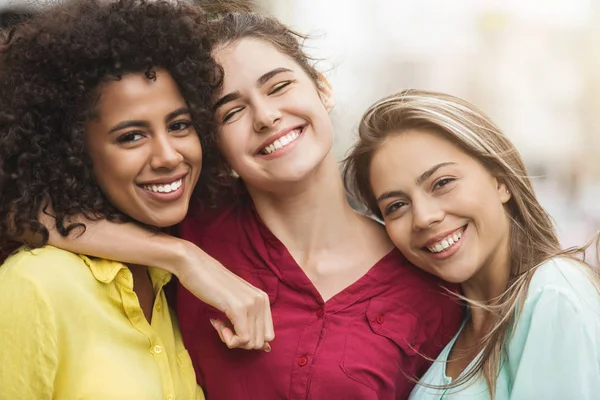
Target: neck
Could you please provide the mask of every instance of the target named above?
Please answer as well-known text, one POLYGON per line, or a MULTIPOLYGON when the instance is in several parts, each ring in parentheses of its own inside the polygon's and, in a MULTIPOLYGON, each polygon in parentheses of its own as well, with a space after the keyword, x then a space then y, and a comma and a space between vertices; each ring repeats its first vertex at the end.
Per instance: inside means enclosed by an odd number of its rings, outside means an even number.
MULTIPOLYGON (((489 304, 503 294, 508 287, 510 276, 509 250, 508 237, 506 237, 497 248, 499 248, 471 279, 461 284, 462 291, 465 297, 474 301, 489 304)), ((490 319, 490 312, 482 308, 475 305, 470 305, 470 314, 471 324, 475 332, 479 332, 482 335, 486 334, 489 327, 490 319)))
POLYGON ((279 186, 276 191, 263 191, 248 187, 256 209, 261 218, 266 225, 290 251, 300 251, 304 253, 313 253, 333 247, 350 234, 352 227, 361 226, 355 223, 363 218, 352 209, 346 199, 342 181, 336 161, 331 152, 311 174, 301 181, 279 186))

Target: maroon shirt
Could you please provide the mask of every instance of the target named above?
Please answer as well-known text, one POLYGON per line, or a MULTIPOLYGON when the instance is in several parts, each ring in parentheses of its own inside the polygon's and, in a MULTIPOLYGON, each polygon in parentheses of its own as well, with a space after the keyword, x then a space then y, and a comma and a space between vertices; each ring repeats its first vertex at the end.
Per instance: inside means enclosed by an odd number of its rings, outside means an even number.
POLYGON ((194 363, 198 381, 209 400, 342 399, 406 399, 415 383, 410 379, 420 377, 431 364, 424 356, 434 359, 459 328, 463 309, 439 287, 439 280, 413 267, 396 248, 382 258, 359 280, 324 303, 316 289, 282 244, 261 221, 247 196, 243 196, 239 202, 213 213, 188 217, 181 226, 181 236, 195 243, 232 271, 269 295, 276 335, 271 353, 226 348, 208 320, 224 317, 220 312, 198 300, 181 286, 178 292, 177 307, 184 341, 194 363))

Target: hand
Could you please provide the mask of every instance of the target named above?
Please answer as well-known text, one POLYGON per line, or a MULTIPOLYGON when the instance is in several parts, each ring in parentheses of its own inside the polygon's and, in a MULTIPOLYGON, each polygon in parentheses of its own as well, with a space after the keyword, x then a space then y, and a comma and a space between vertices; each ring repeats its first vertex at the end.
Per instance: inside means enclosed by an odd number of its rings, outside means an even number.
POLYGON ((223 312, 230 321, 210 320, 222 340, 229 348, 258 349, 270 351, 270 343, 274 338, 274 331, 269 300, 267 294, 253 286, 230 271, 190 242, 183 242, 184 244, 176 274, 182 285, 199 299, 223 312))

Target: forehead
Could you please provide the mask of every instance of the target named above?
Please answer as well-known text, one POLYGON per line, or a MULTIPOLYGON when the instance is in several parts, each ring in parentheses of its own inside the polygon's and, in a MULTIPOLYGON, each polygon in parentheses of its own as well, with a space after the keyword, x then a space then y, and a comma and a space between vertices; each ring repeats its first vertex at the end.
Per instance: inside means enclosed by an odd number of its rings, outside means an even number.
POLYGON ((156 79, 148 79, 144 73, 134 73, 125 75, 119 80, 112 80, 104 83, 100 90, 100 97, 96 107, 96 114, 99 119, 127 118, 132 120, 138 115, 159 113, 164 109, 171 113, 174 107, 179 107, 186 104, 177 85, 169 73, 163 70, 156 70, 156 79))
POLYGON ((415 129, 403 132, 392 132, 374 153, 371 164, 371 182, 393 179, 415 178, 431 167, 443 162, 454 162, 460 164, 471 164, 476 162, 473 158, 440 133, 430 130, 415 129))
POLYGON ((265 73, 276 68, 284 67, 296 72, 302 72, 300 65, 292 58, 278 49, 271 42, 256 38, 245 38, 215 49, 214 57, 218 63, 222 66, 225 74, 224 83, 224 87, 235 86, 246 83, 255 83, 258 78, 265 73))

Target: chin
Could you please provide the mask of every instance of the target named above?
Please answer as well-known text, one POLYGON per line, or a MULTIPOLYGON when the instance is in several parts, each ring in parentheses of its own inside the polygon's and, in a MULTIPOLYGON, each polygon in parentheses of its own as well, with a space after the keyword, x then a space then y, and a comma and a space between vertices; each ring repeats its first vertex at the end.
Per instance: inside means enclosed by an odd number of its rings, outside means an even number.
POLYGON ((180 223, 186 216, 186 212, 180 213, 181 212, 173 213, 172 212, 167 215, 161 216, 157 215, 150 217, 136 219, 140 222, 146 225, 161 229, 171 227, 180 223))

